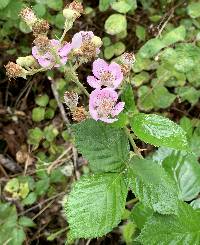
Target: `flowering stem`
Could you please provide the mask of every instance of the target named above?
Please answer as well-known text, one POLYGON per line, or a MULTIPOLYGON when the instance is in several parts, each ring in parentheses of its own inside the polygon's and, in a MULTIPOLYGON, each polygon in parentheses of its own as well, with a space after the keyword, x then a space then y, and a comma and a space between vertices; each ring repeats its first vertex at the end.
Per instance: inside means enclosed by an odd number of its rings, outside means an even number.
POLYGON ((134 152, 138 157, 139 155, 139 158, 143 159, 143 157, 138 149, 137 145, 136 145, 134 140, 130 133, 129 129, 126 127, 124 127, 124 130, 126 134, 127 135, 130 142, 133 148, 134 152))
POLYGON ((68 30, 69 29, 65 28, 61 37, 59 41, 62 42, 68 30))
POLYGON ((83 91, 88 98, 90 97, 90 95, 83 85, 79 80, 77 76, 76 76, 74 80, 74 81, 79 88, 83 91))

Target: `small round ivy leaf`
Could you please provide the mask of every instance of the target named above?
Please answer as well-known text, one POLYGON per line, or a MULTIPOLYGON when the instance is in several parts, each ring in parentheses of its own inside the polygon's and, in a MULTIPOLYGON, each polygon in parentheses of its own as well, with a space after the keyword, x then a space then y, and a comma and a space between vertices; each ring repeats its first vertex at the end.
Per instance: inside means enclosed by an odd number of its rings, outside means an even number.
POLYGON ((111 14, 113 15, 109 16, 105 23, 105 29, 108 34, 113 35, 119 34, 121 32, 125 30, 126 30, 127 26, 127 21, 125 16, 121 14, 111 14))

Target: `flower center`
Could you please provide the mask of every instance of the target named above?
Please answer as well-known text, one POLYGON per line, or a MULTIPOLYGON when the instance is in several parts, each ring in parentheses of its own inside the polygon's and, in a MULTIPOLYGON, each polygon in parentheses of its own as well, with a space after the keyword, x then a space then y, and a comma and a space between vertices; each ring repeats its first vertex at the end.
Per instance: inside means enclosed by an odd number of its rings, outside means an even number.
POLYGON ((103 117, 101 118, 108 117, 111 113, 111 112, 113 109, 115 102, 110 98, 105 98, 101 100, 98 106, 97 110, 99 117, 103 117))
POLYGON ((101 82, 102 80, 102 85, 112 87, 113 86, 114 78, 114 76, 110 73, 112 72, 106 71, 108 72, 103 72, 100 77, 101 82))

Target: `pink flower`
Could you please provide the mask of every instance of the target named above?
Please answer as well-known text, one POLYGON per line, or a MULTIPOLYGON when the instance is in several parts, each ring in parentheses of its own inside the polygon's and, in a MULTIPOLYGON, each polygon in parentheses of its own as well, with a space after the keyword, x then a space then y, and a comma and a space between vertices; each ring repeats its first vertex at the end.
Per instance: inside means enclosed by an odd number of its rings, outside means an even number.
POLYGON ((94 76, 89 76, 87 77, 87 81, 90 86, 94 88, 100 88, 103 86, 110 88, 115 89, 119 86, 123 79, 123 73, 122 73, 120 65, 114 62, 110 64, 106 63, 104 60, 99 58, 93 62, 93 72, 94 76))
POLYGON ((123 110, 125 102, 121 102, 117 103, 118 97, 118 96, 117 92, 113 90, 108 88, 103 88, 105 89, 96 89, 90 94, 89 105, 89 110, 92 118, 97 121, 98 120, 105 121, 103 122, 111 123, 118 120, 117 118, 113 118, 116 116, 123 110))
POLYGON ((72 49, 75 49, 76 51, 84 56, 89 57, 96 57, 96 55, 100 53, 100 49, 98 48, 102 45, 99 46, 99 42, 97 46, 97 44, 95 39, 97 38, 92 31, 80 31, 73 36, 71 44, 72 45, 72 49))
POLYGON ((80 48, 84 42, 86 42, 91 41, 91 40, 94 36, 93 32, 91 31, 81 31, 77 33, 73 36, 71 44, 73 49, 76 48, 80 48))
POLYGON ((71 49, 71 45, 70 43, 66 43, 63 45, 61 44, 59 40, 52 39, 51 41, 50 39, 50 45, 48 49, 46 50, 45 51, 40 49, 39 47, 35 46, 32 48, 32 54, 37 60, 40 65, 45 68, 59 67, 62 65, 60 64, 65 65, 68 59, 67 55, 70 53, 71 49), (59 63, 57 59, 57 57, 59 59, 59 63), (52 51, 53 49, 53 53, 52 51))

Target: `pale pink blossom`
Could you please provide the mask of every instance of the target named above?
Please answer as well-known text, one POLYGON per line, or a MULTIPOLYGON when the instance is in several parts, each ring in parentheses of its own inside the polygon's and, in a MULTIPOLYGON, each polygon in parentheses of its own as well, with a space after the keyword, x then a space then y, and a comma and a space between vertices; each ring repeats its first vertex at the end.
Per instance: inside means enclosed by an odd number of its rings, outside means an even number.
POLYGON ((109 64, 102 59, 99 58, 93 62, 93 75, 95 76, 89 76, 87 77, 87 81, 90 86, 94 88, 101 88, 102 86, 110 88, 115 89, 120 85, 123 79, 123 73, 122 73, 120 65, 114 62, 110 64, 109 64))
POLYGON ((123 110, 125 102, 118 102, 117 104, 118 96, 117 92, 113 90, 108 88, 100 89, 96 88, 90 95, 89 104, 89 109, 91 117, 95 120, 100 120, 109 123, 111 123, 118 120, 118 119, 114 117, 116 116, 123 110))
POLYGON ((65 65, 68 59, 68 54, 70 53, 71 49, 71 45, 70 43, 66 43, 63 45, 61 44, 59 40, 52 39, 51 41, 50 39, 50 45, 48 49, 44 51, 45 50, 40 50, 40 48, 36 46, 35 45, 32 49, 32 54, 34 57, 42 67, 46 68, 59 67, 62 65, 65 65))
POLYGON ((81 31, 77 33, 73 36, 71 44, 73 49, 80 48, 84 42, 88 42, 92 40, 91 39, 94 37, 94 33, 91 31, 81 31))

